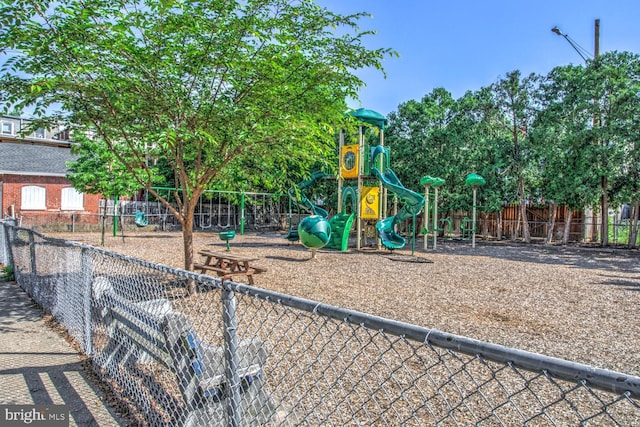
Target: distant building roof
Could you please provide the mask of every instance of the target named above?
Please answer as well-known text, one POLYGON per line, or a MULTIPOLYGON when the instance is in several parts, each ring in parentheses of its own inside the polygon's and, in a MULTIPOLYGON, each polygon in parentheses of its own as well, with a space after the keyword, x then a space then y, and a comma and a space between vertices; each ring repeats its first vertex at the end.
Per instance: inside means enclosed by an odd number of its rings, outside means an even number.
POLYGON ((25 141, 40 144, 45 144, 63 146, 68 146, 71 142, 69 129, 62 124, 53 126, 47 129, 41 128, 35 130, 29 127, 33 124, 33 120, 21 117, 8 115, 0 115, 0 142, 21 142, 25 141))
POLYGON ((67 170, 66 162, 74 160, 77 156, 72 155, 69 148, 25 143, 16 143, 2 142, 0 145, 0 174, 32 175, 53 176, 66 176, 67 170))

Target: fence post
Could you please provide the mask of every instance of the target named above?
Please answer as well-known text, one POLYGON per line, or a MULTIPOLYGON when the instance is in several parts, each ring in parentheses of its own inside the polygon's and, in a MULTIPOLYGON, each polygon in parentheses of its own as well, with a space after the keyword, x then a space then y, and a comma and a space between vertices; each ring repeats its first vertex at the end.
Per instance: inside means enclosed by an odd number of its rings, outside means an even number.
POLYGON ((13 257, 13 253, 12 244, 14 239, 15 233, 14 228, 16 224, 16 220, 13 218, 8 218, 4 220, 3 224, 4 238, 3 236, 4 243, 3 248, 4 254, 4 258, 3 263, 7 266, 12 266, 14 273, 14 277, 17 281, 17 276, 19 273, 15 271, 13 257))
POLYGON ((28 230, 29 240, 30 260, 31 272, 33 278, 37 275, 36 264, 36 258, 35 243, 34 234, 32 230, 28 230))
POLYGON ((222 292, 225 352, 226 367, 225 372, 227 382, 230 386, 227 401, 227 411, 229 422, 229 426, 237 427, 241 426, 240 400, 240 380, 238 371, 239 367, 237 331, 236 306, 236 300, 234 292, 225 286, 222 292))
POLYGON ((244 236, 245 222, 245 194, 243 191, 241 194, 241 211, 240 216, 241 214, 240 221, 240 234, 244 236))
POLYGON ((84 340, 84 351, 88 356, 92 356, 92 318, 91 314, 92 296, 92 278, 93 276, 91 260, 87 248, 81 248, 81 271, 83 286, 83 296, 84 340))
POLYGON ((9 249, 9 244, 8 240, 9 236, 8 235, 6 223, 2 220, 0 220, 0 263, 5 265, 9 265, 9 255, 8 257, 9 249))

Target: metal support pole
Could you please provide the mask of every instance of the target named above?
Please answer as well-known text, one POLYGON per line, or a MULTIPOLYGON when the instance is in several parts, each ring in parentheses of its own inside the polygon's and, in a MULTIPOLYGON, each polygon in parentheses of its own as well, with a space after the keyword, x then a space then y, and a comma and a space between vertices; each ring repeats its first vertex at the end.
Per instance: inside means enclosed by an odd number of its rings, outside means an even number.
POLYGON ((413 213, 412 218, 412 256, 414 255, 415 251, 416 231, 416 219, 417 215, 413 213))
POLYGON ((361 214, 362 216, 361 204, 362 194, 363 180, 362 176, 364 168, 363 169, 364 157, 364 150, 362 126, 360 126, 359 129, 358 139, 359 149, 359 154, 357 186, 357 230, 356 249, 361 250, 362 225, 362 221, 361 214))
MULTIPOLYGON (((5 253, 4 262, 6 266, 14 267, 13 254, 13 242, 15 239, 16 233, 14 228, 17 223, 15 218, 11 217, 6 219, 3 226, 4 232, 4 237, 5 253)), ((17 276, 19 273, 14 268, 14 275, 17 281, 17 276)))
POLYGON ((434 203, 433 212, 433 249, 435 250, 437 246, 437 220, 438 214, 437 214, 438 192, 438 187, 434 185, 435 189, 434 203))
POLYGON ((430 187, 429 186, 425 186, 425 205, 424 220, 423 222, 425 231, 424 238, 424 250, 428 249, 428 235, 429 217, 428 213, 429 209, 429 191, 430 187))
MULTIPOLYGON (((386 188, 383 186, 382 181, 379 181, 379 188, 378 192, 379 198, 379 204, 378 221, 381 221, 386 215, 386 205, 387 195, 386 188)), ((384 132, 381 128, 380 133, 380 145, 383 149, 383 155, 380 157, 379 168, 380 173, 384 175, 385 164, 384 163, 385 158, 384 143, 384 132)), ((377 237, 377 250, 382 250, 382 240, 377 237)), ((387 156, 388 160, 390 157, 390 152, 387 156)))
POLYGON ((228 418, 228 426, 241 427, 241 419, 240 402, 241 398, 240 389, 240 379, 238 371, 240 366, 238 351, 238 347, 236 315, 236 299, 233 291, 226 288, 222 291, 225 353, 225 374, 227 382, 229 386, 226 402, 226 407, 228 418))
POLYGON ((472 216, 473 220, 472 225, 472 248, 475 248, 475 244, 476 224, 476 197, 477 189, 474 185, 473 190, 473 199, 472 216))
POLYGON ((240 216, 241 214, 240 221, 240 234, 244 236, 245 220, 245 194, 243 191, 241 194, 241 209, 240 216))
POLYGON ((114 208, 113 227, 113 237, 117 237, 118 217, 118 198, 116 195, 114 198, 114 208))
POLYGON ((342 195, 343 179, 342 175, 343 165, 343 156, 342 152, 344 145, 344 130, 341 129, 339 135, 339 147, 338 154, 339 152, 338 177, 338 193, 337 210, 338 214, 343 212, 343 208, 342 203, 343 205, 342 195))

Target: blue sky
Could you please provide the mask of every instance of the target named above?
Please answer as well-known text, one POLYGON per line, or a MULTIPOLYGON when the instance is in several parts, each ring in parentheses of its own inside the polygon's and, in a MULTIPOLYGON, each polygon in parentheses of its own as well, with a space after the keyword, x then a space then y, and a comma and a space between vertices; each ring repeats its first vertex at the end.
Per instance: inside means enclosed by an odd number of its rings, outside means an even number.
POLYGON ((525 75, 531 73, 546 74, 558 65, 581 64, 582 59, 564 38, 553 33, 550 29, 556 26, 592 55, 594 48, 594 20, 600 18, 600 52, 615 51, 628 51, 640 53, 640 0, 532 0, 528 1, 514 0, 318 0, 319 4, 335 12, 346 13, 365 11, 373 15, 372 19, 361 20, 361 29, 376 29, 377 35, 366 38, 366 45, 371 48, 388 47, 397 51, 401 57, 385 59, 386 80, 379 71, 363 70, 356 73, 368 84, 360 93, 360 102, 349 102, 351 108, 365 107, 386 115, 397 109, 398 105, 412 99, 418 100, 438 87, 445 87, 455 98, 493 83, 510 71, 519 70, 525 75))
MULTIPOLYGON (((457 98, 469 90, 474 91, 493 83, 510 71, 519 70, 525 75, 531 73, 546 74, 558 65, 579 64, 583 61, 565 39, 550 31, 555 25, 591 54, 594 48, 594 20, 600 19, 600 51, 628 51, 640 53, 640 0, 394 0, 316 0, 319 4, 339 13, 368 12, 374 17, 361 20, 361 28, 377 30, 377 34, 364 39, 369 48, 389 47, 399 52, 400 58, 389 58, 384 61, 387 79, 378 70, 361 70, 356 73, 367 83, 360 93, 360 101, 350 101, 349 106, 353 108, 365 107, 387 115, 402 103, 412 99, 418 100, 438 87, 444 87, 457 98)), ((5 58, 0 55, 0 64, 5 58)))

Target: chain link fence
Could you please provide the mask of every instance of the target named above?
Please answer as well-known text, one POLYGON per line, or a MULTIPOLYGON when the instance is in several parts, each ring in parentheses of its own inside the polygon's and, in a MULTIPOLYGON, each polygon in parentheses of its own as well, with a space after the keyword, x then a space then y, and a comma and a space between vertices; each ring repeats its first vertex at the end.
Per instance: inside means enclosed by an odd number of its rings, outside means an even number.
POLYGON ((82 244, 47 238, 30 230, 0 223, 7 248, 11 252, 17 283, 62 323, 92 359, 95 371, 129 405, 141 424, 157 425, 508 425, 640 425, 640 378, 450 334, 240 284, 135 259, 82 244))

